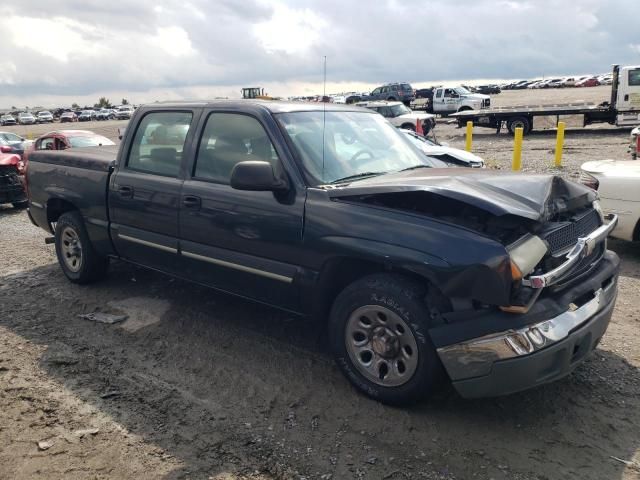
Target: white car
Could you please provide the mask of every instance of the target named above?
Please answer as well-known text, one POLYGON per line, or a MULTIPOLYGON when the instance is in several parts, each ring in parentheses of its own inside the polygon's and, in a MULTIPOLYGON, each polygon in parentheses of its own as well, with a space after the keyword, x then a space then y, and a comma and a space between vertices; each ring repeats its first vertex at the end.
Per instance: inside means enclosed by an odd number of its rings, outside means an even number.
POLYGON ((640 161, 634 160, 604 160, 588 162, 581 166, 580 182, 598 191, 602 208, 605 213, 613 213, 618 215, 618 223, 610 236, 623 240, 634 241, 640 241, 640 161))
POLYGON ((630 140, 630 144, 629 151, 633 159, 637 159, 638 153, 639 153, 638 148, 640 140, 640 126, 633 129, 631 133, 630 140))
POLYGON ((41 111, 37 113, 36 119, 37 123, 53 123, 54 119, 54 118, 51 112, 47 111, 41 111))
POLYGON ((435 114, 419 113, 414 112, 399 101, 366 101, 357 103, 356 105, 364 107, 368 109, 376 111, 386 118, 390 123, 396 127, 416 131, 417 123, 420 120, 424 134, 428 133, 435 125, 435 114))
POLYGON ((450 165, 475 168, 484 168, 484 160, 480 157, 464 150, 453 148, 445 144, 441 144, 431 139, 419 135, 411 130, 401 129, 401 132, 407 136, 412 143, 428 156, 442 161, 450 165))

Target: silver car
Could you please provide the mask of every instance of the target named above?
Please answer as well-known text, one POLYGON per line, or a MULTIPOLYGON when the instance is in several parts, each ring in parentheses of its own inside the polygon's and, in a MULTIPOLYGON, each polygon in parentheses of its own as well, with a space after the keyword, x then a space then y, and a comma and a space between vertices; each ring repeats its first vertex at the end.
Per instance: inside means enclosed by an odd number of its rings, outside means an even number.
POLYGON ((18 123, 22 125, 26 125, 29 124, 31 125, 36 123, 36 119, 31 113, 27 112, 20 112, 18 115, 18 123))

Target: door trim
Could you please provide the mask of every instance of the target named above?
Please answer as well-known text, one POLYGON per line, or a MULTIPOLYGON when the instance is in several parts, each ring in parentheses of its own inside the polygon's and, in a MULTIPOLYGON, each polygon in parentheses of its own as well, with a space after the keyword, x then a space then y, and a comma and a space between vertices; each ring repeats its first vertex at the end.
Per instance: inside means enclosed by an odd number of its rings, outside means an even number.
POLYGON ((186 257, 226 267, 245 272, 254 274, 268 278, 286 283, 292 283, 294 278, 286 276, 246 266, 198 254, 182 250, 180 253, 186 257))
POLYGON ((118 232, 118 237, 126 241, 143 245, 160 250, 172 253, 178 253, 177 249, 170 247, 151 242, 119 233, 118 232))

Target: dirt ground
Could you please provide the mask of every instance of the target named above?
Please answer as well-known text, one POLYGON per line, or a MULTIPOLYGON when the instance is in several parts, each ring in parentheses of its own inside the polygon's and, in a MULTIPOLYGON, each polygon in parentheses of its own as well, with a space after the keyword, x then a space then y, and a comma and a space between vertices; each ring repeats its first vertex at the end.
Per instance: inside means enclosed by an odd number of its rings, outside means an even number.
MULTIPOLYGON (((640 245, 611 240, 609 244, 623 259, 619 296, 611 325, 597 350, 567 379, 523 393, 485 400, 464 400, 449 388, 420 405, 402 409, 384 406, 359 395, 341 375, 324 346, 322 326, 142 269, 115 262, 106 281, 90 286, 75 286, 66 281, 56 263, 53 247, 44 244, 45 232, 30 225, 25 213, 2 205, 0 215, 0 479, 95 479, 146 478, 235 480, 242 479, 555 479, 632 480, 640 477, 640 245), (126 322, 107 326, 77 317, 90 312, 127 313, 126 322)), ((565 174, 572 175, 582 161, 626 156, 627 130, 596 126, 585 131, 568 131, 565 174)), ((509 168, 512 138, 505 133, 476 130, 473 149, 502 168, 509 168)), ((506 92, 494 98, 494 103, 548 101, 588 94, 591 101, 607 99, 606 88, 540 92, 506 92)), ((553 133, 539 133, 525 139, 525 165, 542 172, 552 160, 553 133)), ((463 145, 462 131, 441 121, 440 136, 455 146, 463 145)), ((119 121, 82 125, 113 137, 119 121)))

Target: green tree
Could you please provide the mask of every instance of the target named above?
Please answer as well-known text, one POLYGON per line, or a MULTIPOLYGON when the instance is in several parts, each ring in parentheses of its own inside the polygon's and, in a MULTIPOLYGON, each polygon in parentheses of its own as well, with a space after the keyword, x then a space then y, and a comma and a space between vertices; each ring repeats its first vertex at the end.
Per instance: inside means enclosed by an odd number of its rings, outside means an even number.
POLYGON ((75 103, 74 102, 71 106, 72 109, 76 110, 80 108, 79 104, 75 103))
POLYGON ((127 99, 125 98, 123 98, 121 102, 122 105, 128 105, 129 103, 127 99))
POLYGON ((111 108, 111 102, 105 97, 100 97, 100 98, 97 104, 95 104, 95 108, 111 108))

